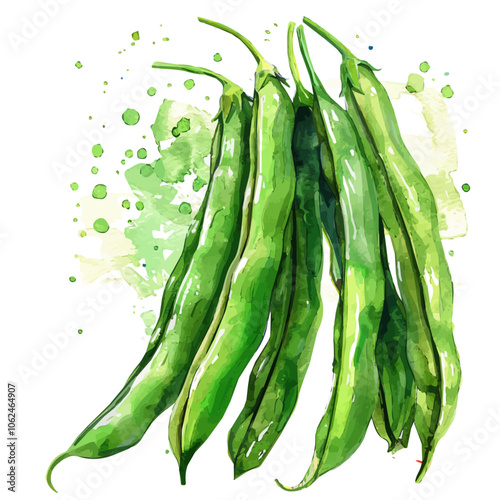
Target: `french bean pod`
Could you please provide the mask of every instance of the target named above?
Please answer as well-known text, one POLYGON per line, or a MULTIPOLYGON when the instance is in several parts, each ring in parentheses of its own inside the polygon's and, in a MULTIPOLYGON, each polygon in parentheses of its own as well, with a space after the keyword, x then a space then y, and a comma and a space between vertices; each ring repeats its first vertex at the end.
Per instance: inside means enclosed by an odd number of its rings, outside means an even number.
POLYGON ((288 33, 289 60, 297 90, 294 101, 295 109, 295 123, 292 146, 293 157, 297 179, 293 210, 294 227, 292 251, 293 274, 294 278, 292 296, 289 309, 281 312, 287 317, 286 327, 271 369, 264 372, 258 371, 256 377, 258 387, 262 389, 256 397, 252 394, 240 416, 229 433, 234 465, 235 477, 261 465, 278 439, 295 408, 301 387, 308 368, 322 313, 322 305, 320 296, 322 261, 322 233, 319 200, 319 185, 320 165, 318 140, 311 112, 312 96, 303 88, 299 77, 292 46, 295 23, 290 23, 288 33))
POLYGON ((432 193, 418 166, 403 141, 392 105, 385 89, 376 77, 370 64, 355 57, 347 48, 331 35, 310 20, 303 19, 305 23, 326 39, 339 50, 343 58, 341 73, 344 94, 350 94, 350 98, 361 118, 375 150, 381 161, 385 178, 391 191, 409 239, 409 246, 419 277, 422 302, 426 312, 429 336, 419 332, 408 336, 408 354, 418 387, 415 422, 422 444, 422 464, 416 479, 420 483, 429 467, 437 444, 444 435, 454 419, 461 380, 461 371, 459 357, 453 337, 452 311, 453 301, 453 287, 450 273, 440 238, 436 204, 432 193))
POLYGON ((217 326, 204 341, 193 364, 193 371, 186 381, 172 413, 169 433, 172 450, 178 460, 181 480, 184 485, 187 465, 196 451, 208 438, 226 411, 238 379, 261 342, 269 314, 271 296, 283 252, 284 232, 290 214, 295 186, 295 179, 291 149, 294 118, 293 106, 275 67, 266 62, 250 42, 230 28, 212 21, 200 19, 200 21, 233 34, 249 48, 257 61, 253 107, 250 155, 256 178, 248 237, 239 263, 233 274, 229 295, 222 318, 217 326))
POLYGON ((384 274, 381 260, 379 238, 378 209, 375 185, 360 146, 354 126, 346 111, 330 98, 314 70, 308 52, 302 27, 298 27, 300 48, 314 89, 314 100, 313 115, 320 139, 325 146, 325 154, 330 154, 334 172, 325 172, 325 176, 337 193, 343 220, 342 237, 343 276, 334 329, 335 349, 334 366, 334 384, 329 404, 316 432, 316 444, 312 462, 302 481, 295 487, 282 487, 289 490, 297 490, 307 487, 323 474, 339 466, 351 456, 361 444, 376 406, 379 383, 375 358, 375 345, 384 302, 384 274))
MULTIPOLYGON (((217 78, 224 86, 214 141, 219 142, 212 147, 213 174, 207 192, 203 218, 198 217, 190 230, 187 241, 189 252, 196 245, 183 276, 174 276, 179 284, 176 295, 161 331, 155 331, 156 336, 161 334, 155 354, 132 383, 128 383, 119 402, 92 422, 78 437, 66 452, 57 457, 48 469, 47 480, 51 486, 51 473, 57 463, 70 456, 78 456, 84 458, 98 458, 110 456, 137 444, 156 417, 173 404, 179 392, 192 360, 210 324, 209 319, 215 309, 225 274, 236 256, 238 234, 242 219, 243 203, 250 167, 248 146, 251 120, 251 101, 238 86, 215 73, 196 67, 156 63, 154 67, 187 71, 217 78)), ((170 298, 163 299, 162 311, 167 309, 170 298)))

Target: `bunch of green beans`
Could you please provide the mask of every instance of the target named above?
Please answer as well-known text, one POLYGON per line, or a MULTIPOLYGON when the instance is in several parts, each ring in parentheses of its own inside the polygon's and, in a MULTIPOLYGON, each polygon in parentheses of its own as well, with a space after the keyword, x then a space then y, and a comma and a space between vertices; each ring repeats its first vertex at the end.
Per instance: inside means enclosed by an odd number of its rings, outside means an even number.
POLYGON ((332 338, 334 347, 333 386, 328 405, 317 427, 314 454, 309 468, 297 486, 278 485, 288 491, 308 487, 320 476, 344 463, 360 446, 371 422, 392 453, 407 447, 413 425, 422 444, 422 464, 415 480, 422 481, 438 444, 454 419, 461 378, 460 363, 452 332, 453 285, 440 238, 436 204, 430 188, 403 141, 390 99, 370 64, 355 57, 340 41, 307 17, 304 23, 340 51, 343 107, 328 94, 312 63, 302 25, 297 28, 298 41, 313 91, 309 92, 301 81, 294 53, 295 23, 289 23, 287 42, 288 62, 296 90, 292 100, 288 93, 286 81, 247 38, 225 25, 199 18, 204 23, 229 33, 242 42, 256 60, 253 99, 225 77, 201 67, 156 62, 153 68, 184 71, 217 79, 223 87, 212 145, 210 180, 203 202, 187 233, 182 254, 165 287, 158 321, 145 353, 117 396, 49 466, 47 481, 52 490, 52 473, 56 465, 70 456, 93 459, 111 456, 137 444, 157 416, 173 405, 169 426, 170 447, 179 464, 181 483, 185 484, 188 464, 222 419, 242 374, 263 341, 267 325, 270 331, 250 374, 245 404, 228 433, 228 450, 236 478, 262 464, 278 440, 297 405, 323 314, 321 283, 324 264, 323 239, 329 247, 328 269, 332 284, 339 294, 332 338), (388 244, 395 252, 394 275, 389 262, 388 244))

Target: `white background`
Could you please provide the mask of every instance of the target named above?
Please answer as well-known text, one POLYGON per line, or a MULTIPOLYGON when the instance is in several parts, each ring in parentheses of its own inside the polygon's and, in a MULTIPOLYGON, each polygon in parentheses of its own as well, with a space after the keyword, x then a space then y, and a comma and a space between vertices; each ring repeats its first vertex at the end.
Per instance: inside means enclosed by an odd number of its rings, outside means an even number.
MULTIPOLYGON (((102 141, 111 152, 125 149, 119 125, 123 99, 145 85, 144 78, 153 60, 212 66, 252 92, 253 59, 235 39, 196 22, 197 15, 224 21, 246 35, 289 77, 285 54, 286 24, 307 14, 382 70, 381 80, 402 81, 425 60, 429 61, 437 89, 450 82, 456 94, 447 104, 458 125, 459 169, 454 176, 457 186, 468 181, 472 191, 462 194, 468 217, 469 236, 444 244, 456 254, 449 261, 456 286, 455 337, 461 356, 464 378, 455 422, 440 444, 425 482, 417 487, 413 482, 421 453, 415 432, 409 448, 392 458, 371 426, 363 445, 347 463, 319 479, 310 489, 293 494, 281 491, 272 480, 277 477, 286 484, 297 484, 309 464, 316 426, 329 397, 333 306, 325 305, 325 319, 298 406, 285 432, 262 467, 233 482, 225 437, 245 398, 246 375, 242 377, 234 400, 219 427, 189 465, 187 486, 180 487, 174 456, 166 455, 168 412, 157 421, 138 446, 114 458, 102 460, 69 459, 56 468, 53 478, 62 499, 154 498, 240 500, 263 498, 368 498, 393 500, 469 498, 478 494, 497 495, 500 433, 498 290, 499 105, 498 14, 490 1, 472 2, 413 0, 337 2, 326 1, 198 0, 189 2, 69 0, 55 3, 49 16, 44 16, 40 1, 3 2, 1 20, 2 79, 2 159, 0 191, 2 368, 6 379, 18 383, 18 499, 56 499, 43 480, 47 466, 114 396, 145 349, 144 326, 131 307, 139 302, 130 288, 102 293, 107 285, 81 286, 81 280, 71 285, 67 276, 79 274, 75 254, 80 243, 73 221, 77 199, 68 184, 77 178, 84 192, 89 192, 91 158, 78 158, 71 171, 58 178, 53 164, 65 162, 68 147, 76 148, 104 120, 114 125, 102 141), (135 53, 130 46, 130 34, 138 29, 142 36, 135 53), (98 298, 112 295, 110 303, 101 307, 98 298), (218 51, 224 59, 217 66, 211 58, 218 51), (82 327, 84 335, 60 333, 82 327), (27 377, 21 375, 22 366, 35 370, 27 377), (110 81, 109 94, 102 94, 104 80, 110 81), (93 299, 101 311, 89 313, 93 299), (77 59, 85 64, 81 71, 74 67, 77 59), (43 26, 26 28, 31 21, 43 26)), ((150 124, 163 97, 201 103, 212 113, 216 110, 218 84, 204 81, 189 93, 180 84, 186 77, 160 76, 156 100, 136 99, 146 125, 150 124), (213 97, 206 107, 203 98, 208 92, 213 97), (175 83, 167 94, 166 81, 175 83)), ((339 59, 335 51, 308 30, 308 42, 320 76, 337 79, 339 59)), ((125 184, 103 157, 100 162, 104 183, 125 184)), ((3 451, 1 491, 6 491, 7 448, 3 451)))

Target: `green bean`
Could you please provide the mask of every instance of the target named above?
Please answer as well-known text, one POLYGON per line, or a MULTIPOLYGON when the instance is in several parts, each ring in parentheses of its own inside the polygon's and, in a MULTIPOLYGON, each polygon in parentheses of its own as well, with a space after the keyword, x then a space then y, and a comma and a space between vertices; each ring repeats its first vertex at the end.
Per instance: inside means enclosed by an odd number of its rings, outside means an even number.
POLYGON ((384 275, 380 253, 377 197, 375 186, 362 152, 354 126, 346 112, 327 94, 312 65, 308 52, 302 26, 298 30, 300 47, 313 87, 315 97, 313 115, 320 140, 326 147, 322 150, 331 157, 326 166, 334 166, 333 172, 324 171, 333 191, 337 193, 341 208, 343 223, 342 231, 343 277, 334 330, 334 385, 329 405, 316 431, 316 446, 312 462, 301 483, 294 487, 282 487, 289 490, 303 489, 313 483, 318 477, 341 464, 351 456, 362 442, 376 405, 379 385, 375 356, 376 339, 384 303, 384 275))
POLYGON ((453 285, 440 237, 436 204, 432 193, 418 166, 403 142, 392 105, 385 89, 376 77, 370 64, 357 58, 335 38, 310 20, 303 19, 305 23, 316 31, 340 51, 342 55, 341 77, 343 84, 343 91, 355 105, 375 150, 380 157, 384 175, 389 186, 410 241, 410 250, 419 275, 421 298, 426 314, 429 335, 424 332, 409 332, 408 343, 408 354, 417 384, 417 404, 415 422, 422 444, 422 464, 416 479, 420 483, 428 469, 438 442, 444 435, 454 419, 461 380, 461 371, 459 357, 453 337, 452 310, 453 300, 453 285))
POLYGON ((379 400, 372 418, 376 429, 380 436, 388 442, 390 451, 394 453, 401 448, 407 447, 412 422, 413 423, 416 395, 413 375, 406 355, 407 339, 407 329, 405 308, 399 297, 395 287, 389 267, 383 224, 380 220, 380 244, 382 261, 385 277, 385 301, 376 344, 376 358, 380 382, 379 400))
POLYGON ((199 20, 233 34, 248 47, 257 61, 250 150, 252 169, 255 169, 256 182, 251 211, 251 223, 247 241, 239 264, 233 275, 229 296, 222 319, 214 318, 214 327, 206 337, 196 357, 172 414, 169 433, 172 450, 178 460, 181 480, 184 485, 187 465, 196 451, 208 438, 224 414, 235 388, 238 379, 261 341, 268 317, 272 291, 277 275, 283 249, 284 233, 291 209, 295 184, 291 146, 294 116, 292 103, 282 84, 283 80, 274 66, 266 62, 250 42, 230 28, 212 21, 199 20))
MULTIPOLYGON (((180 390, 190 364, 210 324, 210 318, 215 309, 225 273, 236 256, 237 238, 242 217, 242 207, 250 167, 248 146, 250 131, 251 107, 250 100, 237 85, 214 73, 196 67, 156 63, 155 67, 181 70, 214 77, 224 85, 215 139, 220 144, 213 145, 212 165, 216 166, 209 185, 206 198, 206 207, 191 228, 187 240, 189 253, 196 244, 193 254, 185 253, 182 263, 191 257, 188 267, 182 279, 176 276, 179 287, 169 313, 161 330, 155 332, 156 337, 161 334, 155 355, 136 378, 122 390, 120 401, 97 418, 78 437, 66 452, 57 457, 51 465, 47 474, 47 481, 51 486, 51 473, 56 464, 67 457, 98 458, 110 456, 137 444, 156 417, 173 404, 180 390)), ((167 308, 165 298, 161 310, 167 308)))
POLYGON ((297 90, 294 100, 296 110, 292 149, 297 180, 293 211, 294 226, 293 243, 293 267, 294 285, 289 308, 281 311, 287 320, 285 332, 275 354, 272 369, 263 371, 259 369, 249 385, 248 397, 245 407, 230 431, 228 440, 230 453, 234 463, 235 477, 261 465, 281 434, 295 408, 299 394, 310 360, 318 327, 321 320, 322 306, 320 295, 322 260, 322 236, 318 186, 320 170, 318 139, 313 123, 311 110, 312 96, 302 86, 296 65, 292 43, 295 23, 290 23, 288 33, 289 60, 297 90))

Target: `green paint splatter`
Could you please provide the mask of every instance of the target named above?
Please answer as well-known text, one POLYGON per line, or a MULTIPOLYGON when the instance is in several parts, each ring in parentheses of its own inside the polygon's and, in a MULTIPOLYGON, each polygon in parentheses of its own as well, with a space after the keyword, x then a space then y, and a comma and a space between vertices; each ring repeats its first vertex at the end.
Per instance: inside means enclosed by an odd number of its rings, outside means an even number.
POLYGON ((169 38, 168 37, 164 37, 163 39, 162 37, 162 41, 169 41, 169 38))
POLYGON ((147 150, 144 148, 140 148, 137 152, 137 157, 140 159, 145 159, 147 156, 147 150))
POLYGON ((80 208, 80 204, 78 202, 75 206, 78 208, 79 206, 80 208))
POLYGON ((454 252, 455 251, 451 250, 447 253, 452 257, 454 256, 454 252))
POLYGON ((135 203, 135 206, 137 210, 142 211, 144 208, 144 203, 140 201, 139 201, 135 203))
POLYGON ((109 84, 107 83, 109 82, 105 81, 102 83, 106 86, 109 84))
POLYGON ((184 85, 187 90, 191 90, 195 85, 195 83, 193 79, 189 79, 184 82, 184 85))
POLYGON ((130 207, 131 205, 129 200, 127 199, 122 201, 122 207, 126 209, 130 209, 130 207))
POLYGON ((134 41, 138 41, 140 38, 139 33, 137 30, 135 33, 134 31, 131 35, 134 41))
POLYGON ((139 121, 140 117, 139 113, 134 109, 129 108, 125 110, 125 111, 122 115, 122 119, 124 123, 130 126, 136 125, 139 121))
POLYGON ((135 42, 131 42, 131 46, 135 46, 136 45, 135 42))
POLYGON ((462 186, 462 190, 465 192, 469 192, 470 190, 470 185, 468 183, 464 183, 462 186))
POLYGON ((70 185, 70 188, 74 191, 78 190, 79 186, 78 183, 74 182, 73 181, 70 185))
POLYGON ((152 87, 151 87, 147 90, 147 94, 150 96, 154 96, 156 94, 157 90, 156 88, 152 87))
POLYGON ((122 165, 125 165, 126 162, 125 159, 122 159, 121 162, 122 165))
POLYGON ((125 152, 125 155, 127 158, 131 158, 133 155, 133 151, 131 149, 127 149, 125 152))
POLYGON ((170 450, 166 449, 165 452, 167 454, 171 453, 170 452, 170 450))
POLYGON ((77 218, 73 218, 73 222, 78 222, 78 219, 77 218))
POLYGON ((197 192, 202 189, 202 187, 206 185, 208 183, 199 177, 196 177, 193 181, 193 189, 196 193, 197 192))
POLYGON ((87 235, 86 231, 82 230, 81 232, 80 230, 79 236, 83 238, 84 237, 87 235))
POLYGON ((463 132, 465 134, 469 133, 468 132, 468 129, 464 129, 463 132))
POLYGON ((187 118, 183 117, 178 121, 176 126, 172 130, 172 135, 175 137, 179 137, 181 133, 182 133, 186 132, 190 130, 190 120, 187 118))
POLYGON ((78 60, 75 64, 75 65, 78 69, 82 68, 82 63, 79 61, 78 60))
POLYGON ((221 53, 217 53, 215 54, 214 54, 213 58, 215 62, 220 62, 222 59, 221 55, 219 54, 221 53))
POLYGON ((97 184, 94 188, 92 193, 92 197, 96 199, 102 199, 106 198, 107 194, 107 189, 106 185, 102 184, 97 184))
POLYGON ((69 279, 69 281, 73 283, 74 281, 75 283, 76 279, 74 276, 70 276, 69 279))
POLYGON ((409 75, 408 80, 406 87, 407 90, 411 93, 415 93, 422 92, 424 89, 424 79, 422 76, 418 74, 413 73, 409 75))
POLYGON ((356 38, 359 39, 360 35, 359 37, 359 34, 356 34, 356 38))
POLYGON ((450 73, 449 72, 445 72, 444 74, 445 76, 449 76, 450 73))
POLYGON ((99 218, 94 221, 93 226, 94 230, 99 233, 106 233, 109 229, 109 225, 107 221, 103 218, 99 218))
POLYGON ((179 212, 184 215, 188 215, 192 213, 192 208, 189 202, 182 202, 179 206, 179 212))
POLYGON ((425 61, 421 63, 419 68, 421 72, 425 73, 429 71, 430 67, 429 63, 426 61, 425 61))
POLYGON ((210 97, 209 96, 205 96, 205 100, 208 101, 210 100, 210 97))
POLYGON ((271 34, 271 31, 269 30, 265 30, 266 35, 267 34, 271 34))
POLYGON ((92 120, 92 116, 89 116, 89 120, 92 120))
POLYGON ((167 87, 169 88, 173 86, 172 85, 171 83, 167 83, 167 87))
POLYGON ((156 252, 159 248, 158 245, 154 245, 153 248, 156 252))
POLYGON ((94 166, 91 169, 91 173, 95 175, 96 174, 97 174, 99 170, 98 167, 94 166))
POLYGON ((93 156, 97 158, 102 156, 103 152, 103 147, 99 144, 95 144, 92 148, 92 152, 93 156))
POLYGON ((454 94, 454 93, 450 85, 447 85, 441 89, 441 94, 446 98, 451 98, 454 94))

